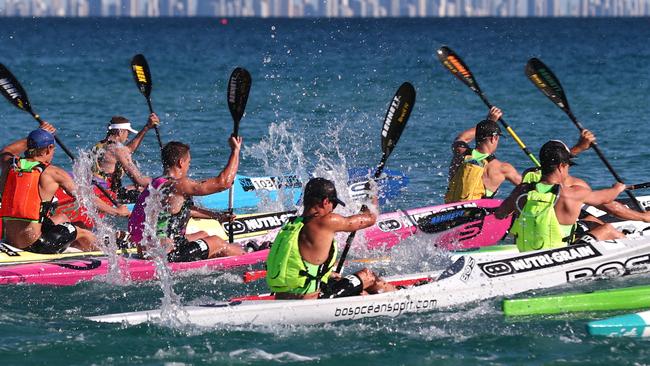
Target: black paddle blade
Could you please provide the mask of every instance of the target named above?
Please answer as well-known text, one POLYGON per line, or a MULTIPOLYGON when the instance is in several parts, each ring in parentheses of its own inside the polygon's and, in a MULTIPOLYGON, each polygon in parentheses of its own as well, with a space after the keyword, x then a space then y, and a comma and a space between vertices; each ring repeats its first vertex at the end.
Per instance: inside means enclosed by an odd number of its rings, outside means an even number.
POLYGON ((527 63, 525 70, 525 73, 535 86, 554 103, 566 112, 570 111, 570 108, 563 89, 558 79, 548 67, 540 60, 536 58, 531 58, 527 63))
POLYGON ((488 213, 486 209, 477 207, 463 207, 439 212, 420 218, 417 222, 417 226, 422 232, 431 234, 438 233, 481 219, 487 215, 488 213))
POLYGON ((152 81, 149 67, 144 55, 140 54, 136 54, 131 61, 131 66, 134 79, 141 93, 148 99, 150 98, 152 86, 152 81))
POLYGON ((481 91, 469 68, 457 54, 447 46, 443 46, 437 50, 437 55, 441 63, 456 77, 476 93, 481 94, 481 91))
POLYGON ((386 114, 381 134, 382 149, 384 158, 388 157, 397 143, 405 127, 415 103, 416 96, 416 92, 412 84, 408 82, 404 82, 397 91, 392 100, 386 114))
POLYGON ((239 122, 243 116, 247 102, 252 82, 251 75, 245 68, 237 67, 232 72, 229 79, 227 93, 228 106, 234 122, 235 122, 235 130, 234 135, 238 136, 238 126, 239 122))
POLYGON ((32 114, 31 106, 25 91, 13 74, 2 64, 0 64, 0 91, 4 97, 14 105, 19 108, 32 114))

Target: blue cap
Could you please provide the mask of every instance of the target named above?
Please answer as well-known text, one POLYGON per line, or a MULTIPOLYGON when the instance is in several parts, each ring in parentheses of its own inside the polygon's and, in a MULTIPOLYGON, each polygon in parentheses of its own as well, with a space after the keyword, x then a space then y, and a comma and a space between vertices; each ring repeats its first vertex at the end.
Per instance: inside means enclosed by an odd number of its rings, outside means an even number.
POLYGON ((30 133, 27 138, 27 145, 28 149, 44 148, 55 143, 54 135, 45 130, 39 128, 31 132, 30 133))

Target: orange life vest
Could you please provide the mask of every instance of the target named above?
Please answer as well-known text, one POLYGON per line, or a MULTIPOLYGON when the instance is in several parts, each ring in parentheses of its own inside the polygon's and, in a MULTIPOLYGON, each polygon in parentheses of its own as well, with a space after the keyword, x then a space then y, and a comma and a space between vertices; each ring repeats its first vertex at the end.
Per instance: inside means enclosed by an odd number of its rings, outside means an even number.
POLYGON ((41 175, 48 165, 40 162, 35 162, 15 157, 8 172, 2 196, 2 205, 0 209, 0 216, 4 219, 40 222, 47 215, 50 202, 42 203, 39 187, 39 183, 41 175))

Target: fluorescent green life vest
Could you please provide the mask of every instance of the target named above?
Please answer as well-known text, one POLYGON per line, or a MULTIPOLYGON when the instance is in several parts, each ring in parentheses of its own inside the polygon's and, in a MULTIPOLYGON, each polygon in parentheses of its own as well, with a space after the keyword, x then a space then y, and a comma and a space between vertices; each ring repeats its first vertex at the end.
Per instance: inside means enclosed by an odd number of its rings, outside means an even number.
POLYGON ((514 222, 510 232, 516 236, 516 243, 520 252, 535 250, 549 249, 563 247, 567 245, 571 238, 573 230, 573 225, 561 225, 556 217, 555 208, 559 193, 560 185, 549 185, 540 183, 536 183, 535 188, 527 193, 527 201, 522 210, 518 218, 514 222))
POLYGON ((272 245, 266 263, 267 272, 266 281, 271 291, 275 293, 282 292, 304 294, 318 291, 321 282, 327 283, 336 259, 336 245, 334 241, 328 258, 323 264, 318 266, 304 261, 300 253, 298 240, 300 232, 304 226, 303 217, 297 217, 285 224, 276 237, 272 245))
POLYGON ((458 202, 473 200, 494 196, 495 192, 488 192, 483 182, 483 176, 485 167, 490 161, 494 159, 494 155, 481 153, 472 148, 471 154, 466 156, 464 161, 455 173, 449 183, 448 189, 445 195, 445 203, 458 202))
POLYGON ((522 178, 522 183, 537 183, 541 181, 542 173, 540 168, 535 168, 525 172, 522 178))

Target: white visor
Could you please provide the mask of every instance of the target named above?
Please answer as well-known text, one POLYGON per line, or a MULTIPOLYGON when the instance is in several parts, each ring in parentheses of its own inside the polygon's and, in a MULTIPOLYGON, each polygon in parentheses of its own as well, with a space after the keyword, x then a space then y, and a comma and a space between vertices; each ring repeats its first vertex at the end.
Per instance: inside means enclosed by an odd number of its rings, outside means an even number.
POLYGON ((118 129, 127 130, 133 133, 138 133, 138 131, 132 128, 130 123, 128 122, 126 123, 124 123, 110 124, 108 128, 109 130, 113 130, 118 129))

